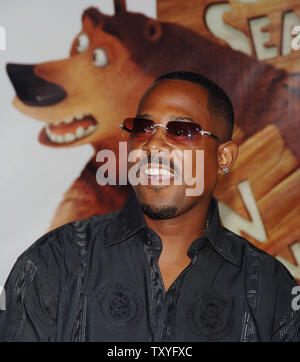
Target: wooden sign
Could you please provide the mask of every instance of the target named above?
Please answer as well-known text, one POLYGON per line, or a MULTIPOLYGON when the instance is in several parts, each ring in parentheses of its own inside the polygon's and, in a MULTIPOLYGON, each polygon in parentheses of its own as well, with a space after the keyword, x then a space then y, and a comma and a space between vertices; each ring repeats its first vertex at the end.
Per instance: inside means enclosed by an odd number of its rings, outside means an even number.
MULTIPOLYGON (((238 187, 243 181, 248 180, 261 220, 266 236, 265 240, 260 241, 241 229, 240 234, 245 237, 256 246, 275 256, 286 265, 295 278, 300 282, 300 180, 299 157, 291 147, 281 128, 275 124, 263 125, 263 111, 257 117, 252 119, 253 123, 262 124, 262 128, 251 134, 244 132, 242 119, 237 115, 239 127, 235 128, 234 137, 240 144, 240 149, 237 161, 230 175, 224 177, 215 192, 215 197, 244 219, 251 222, 251 216, 238 187)), ((242 1, 232 0, 222 4, 217 0, 190 0, 185 2, 177 0, 159 0, 157 4, 158 8, 158 17, 160 21, 173 22, 189 28, 206 38, 222 46, 229 46, 238 52, 243 52, 254 58, 259 62, 267 62, 278 69, 283 69, 294 76, 287 76, 286 87, 294 88, 296 92, 300 92, 298 82, 294 83, 300 71, 300 51, 294 51, 291 47, 292 36, 291 31, 292 27, 300 24, 300 2, 296 0, 283 1, 279 0, 269 0, 246 3, 242 1)), ((290 103, 288 108, 281 104, 286 113, 282 115, 282 122, 287 128, 292 121, 288 118, 288 112, 296 107, 297 102, 295 97, 290 103)), ((295 114, 295 136, 299 137, 300 117, 295 114)), ((269 98, 275 95, 269 96, 265 92, 266 102, 261 106, 270 109, 269 98)), ((202 54, 213 62, 217 54, 202 54)), ((242 66, 235 71, 241 73, 241 77, 248 71, 242 66)), ((278 107, 274 114, 280 112, 280 97, 277 101, 278 107)), ((247 84, 244 83, 245 93, 240 98, 247 97, 247 84)), ((271 76, 268 80, 271 88, 274 83, 271 76)), ((253 98, 253 107, 257 104, 253 98)), ((193 50, 189 56, 193 56, 193 50)))
POLYGON ((245 47, 239 47, 240 42, 236 39, 242 39, 241 42, 248 43, 250 51, 247 53, 260 60, 264 60, 278 67, 286 70, 292 73, 300 71, 300 54, 291 49, 291 40, 293 37, 291 30, 293 26, 300 25, 300 2, 297 0, 262 0, 248 3, 241 0, 230 0, 226 2, 221 2, 218 0, 191 0, 187 1, 169 0, 160 0, 157 2, 158 12, 158 18, 162 21, 174 22, 183 25, 220 44, 229 44, 233 46, 238 50, 245 49, 245 47), (273 49, 264 53, 262 48, 273 49))

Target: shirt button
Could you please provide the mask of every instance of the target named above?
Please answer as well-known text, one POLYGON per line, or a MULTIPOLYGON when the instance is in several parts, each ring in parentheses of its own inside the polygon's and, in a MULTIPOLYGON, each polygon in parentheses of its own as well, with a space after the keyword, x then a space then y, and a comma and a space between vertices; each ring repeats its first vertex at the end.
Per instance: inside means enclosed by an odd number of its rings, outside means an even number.
POLYGON ((147 245, 152 245, 152 242, 151 237, 149 233, 147 233, 146 237, 146 241, 147 245))

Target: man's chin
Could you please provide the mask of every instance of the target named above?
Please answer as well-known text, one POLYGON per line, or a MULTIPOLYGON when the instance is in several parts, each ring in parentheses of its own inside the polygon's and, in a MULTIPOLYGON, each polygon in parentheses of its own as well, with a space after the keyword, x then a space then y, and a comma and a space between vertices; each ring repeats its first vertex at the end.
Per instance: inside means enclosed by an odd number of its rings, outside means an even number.
POLYGON ((177 208, 176 206, 172 205, 166 205, 154 206, 149 204, 143 203, 141 203, 141 208, 144 214, 148 216, 150 218, 156 220, 168 219, 172 218, 176 216, 177 208))
POLYGON ((184 191, 182 187, 171 185, 167 186, 145 185, 147 186, 138 185, 133 187, 135 193, 140 205, 144 205, 144 213, 148 216, 154 219, 166 219, 174 217, 178 209, 179 205, 184 204, 184 196, 183 198, 184 191))

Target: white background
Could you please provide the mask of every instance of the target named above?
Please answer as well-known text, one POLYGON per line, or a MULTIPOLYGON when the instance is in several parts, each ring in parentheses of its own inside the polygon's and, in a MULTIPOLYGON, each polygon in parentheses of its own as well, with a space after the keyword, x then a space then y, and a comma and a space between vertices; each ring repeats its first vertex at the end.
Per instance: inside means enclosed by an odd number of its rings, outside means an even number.
MULTIPOLYGON (((0 51, 0 203, 0 285, 3 285, 17 257, 48 229, 51 220, 57 206, 62 199, 63 193, 78 176, 93 152, 91 146, 85 145, 73 148, 67 148, 53 149, 39 144, 37 139, 42 126, 38 121, 24 115, 16 110, 11 104, 15 94, 6 72, 6 62, 31 64, 50 61, 67 57, 73 40, 81 28, 81 17, 83 10, 90 6, 96 6, 105 14, 114 15, 113 0, 100 0, 96 1, 80 0, 0 0, 0 26, 4 26, 6 30, 6 51, 0 51)), ((136 12, 141 12, 152 17, 156 17, 156 0, 127 0, 127 9, 136 12)))

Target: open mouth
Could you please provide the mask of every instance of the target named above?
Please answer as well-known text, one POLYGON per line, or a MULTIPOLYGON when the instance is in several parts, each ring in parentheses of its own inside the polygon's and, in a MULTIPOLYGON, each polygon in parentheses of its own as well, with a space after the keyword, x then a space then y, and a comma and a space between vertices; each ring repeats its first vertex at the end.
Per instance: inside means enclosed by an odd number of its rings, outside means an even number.
POLYGON ((172 182, 171 181, 175 176, 173 172, 169 168, 165 167, 160 164, 148 164, 144 166, 140 170, 142 178, 143 179, 148 182, 147 183, 147 184, 162 185, 168 185, 172 182))
POLYGON ((144 173, 150 177, 160 176, 165 177, 174 177, 174 174, 169 171, 169 170, 162 168, 155 166, 157 167, 151 167, 147 169, 146 169, 144 173))
POLYGON ((51 145, 61 145, 70 144, 75 142, 91 134, 95 131, 98 126, 97 122, 93 116, 88 114, 83 115, 76 115, 78 116, 68 118, 62 121, 51 124, 46 125, 41 131, 39 137, 40 142, 44 144, 51 145))

